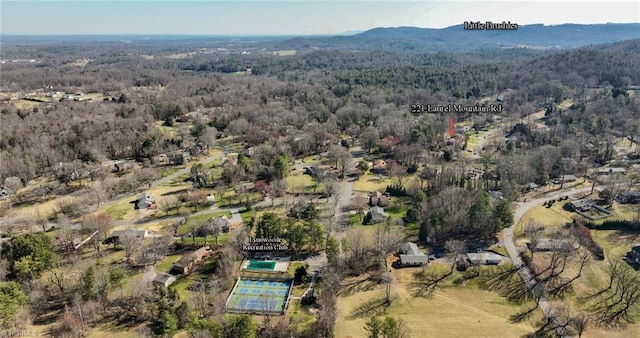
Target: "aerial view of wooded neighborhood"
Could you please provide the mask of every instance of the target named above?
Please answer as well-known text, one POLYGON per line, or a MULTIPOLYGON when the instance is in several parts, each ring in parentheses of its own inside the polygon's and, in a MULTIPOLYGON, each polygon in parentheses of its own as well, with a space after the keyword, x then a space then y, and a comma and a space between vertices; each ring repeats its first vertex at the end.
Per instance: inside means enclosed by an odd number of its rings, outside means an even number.
POLYGON ((510 30, 468 31, 464 22, 445 28, 377 28, 341 36, 272 36, 2 35, 0 47, 0 337, 403 337, 640 337, 640 128, 640 24, 522 25, 510 30))

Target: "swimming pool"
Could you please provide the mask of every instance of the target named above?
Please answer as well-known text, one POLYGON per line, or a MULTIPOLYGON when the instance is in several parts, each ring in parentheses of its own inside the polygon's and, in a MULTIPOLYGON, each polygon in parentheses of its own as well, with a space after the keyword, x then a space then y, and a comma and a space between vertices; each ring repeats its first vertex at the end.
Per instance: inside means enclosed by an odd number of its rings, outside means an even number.
POLYGON ((274 261, 250 261, 249 264, 246 269, 249 270, 275 270, 276 262, 274 261))

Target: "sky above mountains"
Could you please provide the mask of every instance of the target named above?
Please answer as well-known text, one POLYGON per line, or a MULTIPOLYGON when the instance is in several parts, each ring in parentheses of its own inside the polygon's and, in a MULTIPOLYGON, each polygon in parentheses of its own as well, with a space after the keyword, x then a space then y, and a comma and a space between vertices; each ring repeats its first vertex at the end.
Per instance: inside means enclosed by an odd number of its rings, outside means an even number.
POLYGON ((429 28, 441 28, 461 24, 465 21, 509 21, 521 25, 541 23, 551 25, 566 23, 590 24, 597 23, 640 23, 640 1, 488 1, 484 0, 448 1, 356 1, 324 0, 266 1, 262 0, 244 1, 168 1, 164 0, 128 1, 119 0, 105 1, 59 1, 53 0, 31 1, 3 0, 0 4, 0 32, 4 34, 172 34, 217 35, 296 35, 341 34, 347 32, 362 31, 377 27, 411 26, 429 28))

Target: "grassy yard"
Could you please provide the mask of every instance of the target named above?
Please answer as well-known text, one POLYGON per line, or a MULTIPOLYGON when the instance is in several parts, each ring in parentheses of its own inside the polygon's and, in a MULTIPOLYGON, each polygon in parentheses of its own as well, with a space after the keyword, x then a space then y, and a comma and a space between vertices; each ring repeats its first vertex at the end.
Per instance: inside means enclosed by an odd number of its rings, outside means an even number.
POLYGON ((379 191, 383 192, 390 183, 391 185, 391 179, 385 176, 378 176, 371 174, 365 174, 358 179, 360 180, 355 181, 353 189, 356 191, 368 192, 379 191))
POLYGON ((519 311, 520 307, 509 304, 505 299, 496 293, 482 290, 470 283, 453 287, 449 285, 437 290, 433 298, 414 297, 410 284, 414 281, 413 273, 419 268, 406 268, 404 269, 393 269, 394 281, 392 288, 393 303, 387 308, 379 307, 371 311, 363 311, 366 304, 371 304, 384 298, 384 286, 364 282, 359 284, 355 283, 357 291, 347 294, 341 294, 338 298, 338 310, 340 314, 336 327, 337 337, 366 337, 364 328, 366 321, 374 314, 402 319, 412 337, 517 337, 535 330, 529 322, 515 324, 509 323, 509 316, 519 311))
POLYGON ((529 210, 521 219, 515 228, 515 232, 518 234, 522 233, 528 224, 535 223, 545 227, 550 227, 561 226, 568 222, 572 222, 574 218, 578 216, 577 214, 563 210, 562 205, 568 201, 561 201, 553 204, 552 208, 547 208, 541 204, 529 210))
POLYGON ((178 261, 183 256, 180 254, 175 254, 167 257, 155 265, 154 268, 157 273, 164 273, 168 272, 173 264, 174 263, 178 261))
MULTIPOLYGON (((303 174, 296 175, 291 175, 286 177, 285 181, 287 185, 287 190, 290 192, 300 192, 304 191, 311 192, 313 189, 314 182, 310 175, 303 174)), ((322 187, 318 186, 315 192, 322 191, 322 187)))
MULTIPOLYGON (((137 219, 139 212, 135 210, 131 202, 135 200, 138 192, 127 197, 122 198, 119 200, 100 210, 108 214, 115 220, 133 220, 137 219)), ((185 189, 185 186, 169 186, 161 185, 149 189, 148 192, 157 199, 162 197, 165 194, 177 192, 185 189)))
MULTIPOLYGON (((576 218, 584 218, 576 213, 564 210, 562 206, 570 200, 568 200, 555 202, 552 207, 548 208, 542 205, 537 206, 528 211, 522 218, 517 225, 515 229, 516 234, 521 235, 527 224, 536 223, 545 227, 563 226, 566 222, 571 222, 576 218)), ((601 223, 607 220, 616 219, 623 219, 632 220, 636 218, 638 214, 637 206, 633 205, 621 205, 615 202, 612 208, 611 207, 612 215, 606 218, 595 220, 594 223, 601 223)))
POLYGON ((406 214, 407 210, 411 207, 410 200, 408 197, 391 197, 391 204, 389 207, 385 208, 385 212, 393 219, 402 219, 406 214))
POLYGON ((292 261, 289 265, 287 272, 293 278, 295 274, 296 269, 300 267, 300 266, 304 266, 306 264, 302 261, 292 261))
POLYGON ((102 211, 109 215, 115 220, 133 220, 137 219, 138 215, 138 211, 133 209, 133 204, 129 203, 135 198, 131 197, 129 198, 125 198, 111 205, 102 211))
POLYGON ((307 306, 301 305, 299 300, 291 300, 288 311, 288 315, 290 319, 293 323, 297 323, 299 330, 303 331, 310 328, 315 322, 316 318, 314 314, 310 313, 307 306))
POLYGON ((188 217, 187 221, 188 222, 183 225, 187 225, 187 227, 191 224, 196 224, 198 225, 211 218, 226 216, 227 218, 231 218, 231 212, 227 211, 221 211, 223 212, 219 212, 202 214, 197 215, 188 217))
POLYGON ((245 209, 239 213, 241 217, 243 222, 245 225, 249 225, 251 222, 251 220, 253 212, 251 209, 245 209))
MULTIPOLYGON (((632 233, 613 230, 592 230, 591 232, 594 239, 604 250, 607 259, 603 260, 596 260, 592 259, 585 267, 582 272, 581 277, 574 281, 572 285, 574 292, 568 298, 557 303, 569 304, 572 308, 574 312, 588 310, 587 306, 578 302, 578 297, 584 295, 596 292, 606 287, 608 282, 608 276, 609 260, 618 261, 622 260, 623 255, 635 244, 640 241, 640 233, 632 233)), ((585 336, 592 337, 620 337, 636 337, 640 336, 640 324, 634 323, 621 330, 617 330, 603 329, 592 326, 588 327, 585 336)), ((573 255, 564 270, 563 276, 569 278, 576 276, 578 272, 579 264, 579 259, 578 255, 573 255)), ((550 253, 537 253, 534 257, 535 264, 542 264, 549 261, 550 253)), ((628 267, 626 263, 622 263, 624 268, 628 267)))

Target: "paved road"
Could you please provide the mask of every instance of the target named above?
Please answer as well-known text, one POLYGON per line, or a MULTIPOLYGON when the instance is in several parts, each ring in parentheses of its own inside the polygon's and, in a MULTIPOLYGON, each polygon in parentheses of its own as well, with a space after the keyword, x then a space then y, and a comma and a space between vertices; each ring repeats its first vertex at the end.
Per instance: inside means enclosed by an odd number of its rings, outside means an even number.
MULTIPOLYGON (((503 229, 503 241, 506 249, 514 265, 519 266, 524 266, 516 245, 513 231, 515 226, 525 214, 528 211, 534 207, 540 205, 549 200, 591 191, 591 187, 576 189, 571 189, 567 191, 554 193, 547 196, 523 203, 519 203, 514 215, 514 221, 511 227, 503 229)), ((529 289, 538 298, 539 296, 538 304, 546 317, 554 317, 553 311, 547 299, 537 286, 537 282, 533 277, 530 270, 526 267, 521 267, 519 271, 529 289)), ((563 330, 557 333, 563 337, 571 337, 563 330)), ((596 187, 596 191, 602 189, 602 187, 596 187)))

